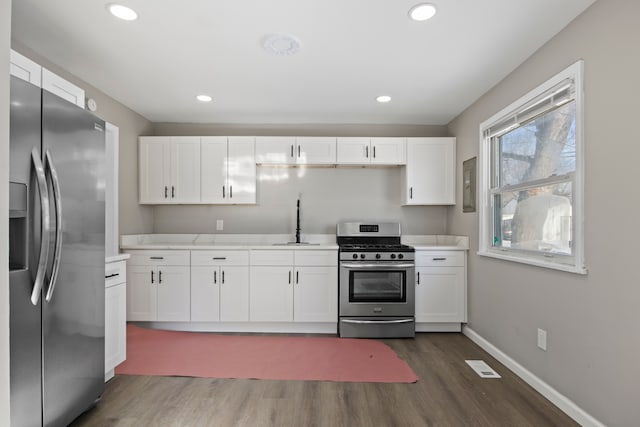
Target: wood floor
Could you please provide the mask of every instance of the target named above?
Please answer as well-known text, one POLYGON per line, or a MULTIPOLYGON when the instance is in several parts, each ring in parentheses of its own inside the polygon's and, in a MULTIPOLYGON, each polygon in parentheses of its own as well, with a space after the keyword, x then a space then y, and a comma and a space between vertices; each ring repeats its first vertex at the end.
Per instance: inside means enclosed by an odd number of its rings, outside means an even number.
POLYGON ((573 426, 577 424, 462 334, 422 334, 413 339, 382 340, 397 352, 414 370, 420 379, 413 384, 345 383, 309 381, 288 381, 167 377, 117 376, 108 383, 102 399, 98 406, 78 418, 72 426, 320 426, 519 426, 573 426), (464 359, 483 359, 501 375, 502 379, 482 379, 465 364, 464 359))

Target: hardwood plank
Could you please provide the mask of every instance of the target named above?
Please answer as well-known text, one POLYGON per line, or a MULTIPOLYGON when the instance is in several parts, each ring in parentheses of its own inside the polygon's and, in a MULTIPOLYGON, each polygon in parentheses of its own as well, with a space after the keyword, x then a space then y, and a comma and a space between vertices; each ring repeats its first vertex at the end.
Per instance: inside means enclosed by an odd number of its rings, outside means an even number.
POLYGON ((418 333, 415 339, 392 339, 382 340, 395 350, 414 370, 420 379, 416 384, 352 383, 309 381, 290 381, 129 376, 118 375, 108 383, 102 399, 98 406, 79 417, 71 426, 110 427, 151 426, 248 426, 316 426, 320 427, 411 426, 578 426, 575 422, 461 333, 418 333), (465 364, 464 359, 483 359, 501 375, 502 379, 482 379, 465 364))

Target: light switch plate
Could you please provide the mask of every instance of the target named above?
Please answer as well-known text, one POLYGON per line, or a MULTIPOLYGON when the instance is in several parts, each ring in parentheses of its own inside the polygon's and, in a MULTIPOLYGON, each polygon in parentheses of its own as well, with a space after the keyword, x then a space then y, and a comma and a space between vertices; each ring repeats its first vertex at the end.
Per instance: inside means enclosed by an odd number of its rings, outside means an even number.
POLYGON ((223 224, 223 220, 219 219, 216 222, 216 230, 219 231, 223 230, 224 225, 223 224))
POLYGON ((546 351, 547 347, 547 334, 546 330, 543 330, 538 328, 537 333, 537 346, 541 349, 545 351, 546 351))

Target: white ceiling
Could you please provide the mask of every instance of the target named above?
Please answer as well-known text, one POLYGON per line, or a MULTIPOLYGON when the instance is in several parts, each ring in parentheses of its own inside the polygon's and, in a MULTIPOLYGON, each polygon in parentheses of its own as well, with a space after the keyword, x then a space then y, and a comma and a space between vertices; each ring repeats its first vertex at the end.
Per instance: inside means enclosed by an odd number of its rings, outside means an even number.
POLYGON ((432 0, 439 12, 431 21, 415 22, 406 13, 419 0, 153 0, 120 0, 138 12, 139 20, 132 22, 119 21, 106 11, 106 0, 13 0, 12 34, 13 38, 154 122, 247 123, 275 123, 446 124, 491 88, 591 4, 595 0, 432 0), (262 49, 263 38, 274 33, 294 34, 303 46, 296 55, 277 56, 262 49), (195 101, 196 94, 209 93, 215 100, 209 104, 195 101), (378 104, 374 97, 385 93, 393 97, 390 103, 378 104))

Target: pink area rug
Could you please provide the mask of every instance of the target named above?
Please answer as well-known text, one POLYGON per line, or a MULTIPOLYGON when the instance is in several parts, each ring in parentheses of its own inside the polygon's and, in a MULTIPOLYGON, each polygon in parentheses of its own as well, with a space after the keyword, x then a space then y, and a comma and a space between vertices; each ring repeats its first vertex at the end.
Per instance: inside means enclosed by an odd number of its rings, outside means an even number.
POLYGON ((164 376, 177 376, 290 380, 308 380, 354 382, 414 383, 419 379, 414 372, 392 349, 382 342, 368 339, 352 339, 324 337, 250 336, 156 330, 127 325, 127 360, 116 368, 116 374, 164 376))

